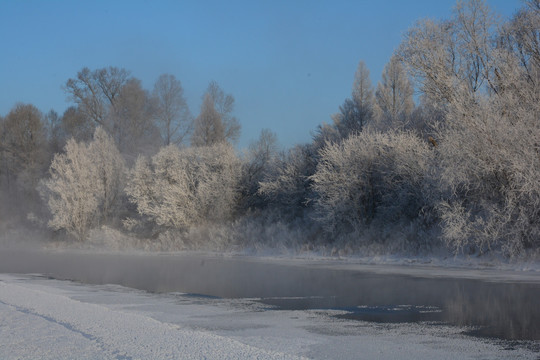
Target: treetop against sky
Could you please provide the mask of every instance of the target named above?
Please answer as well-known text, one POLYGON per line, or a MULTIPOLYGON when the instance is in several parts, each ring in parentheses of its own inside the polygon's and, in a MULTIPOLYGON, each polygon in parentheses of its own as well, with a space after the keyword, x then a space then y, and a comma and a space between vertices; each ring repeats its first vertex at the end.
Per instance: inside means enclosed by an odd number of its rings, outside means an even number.
MULTIPOLYGON (((245 148, 265 127, 274 130, 283 146, 309 141, 310 136, 306 129, 315 129, 318 124, 331 121, 330 117, 350 93, 354 74, 359 61, 364 60, 370 72, 373 85, 377 84, 385 66, 407 30, 416 20, 428 17, 438 19, 447 18, 455 4, 455 0, 373 1, 265 1, 163 1, 150 3, 142 1, 94 1, 90 2, 54 1, 3 1, 0 5, 0 31, 4 54, 0 59, 0 114, 5 116, 17 102, 32 103, 45 113, 52 108, 60 114, 71 105, 62 86, 83 67, 94 69, 112 66, 128 69, 133 76, 141 80, 144 89, 150 89, 161 74, 170 73, 181 81, 189 108, 195 110, 200 108, 203 92, 213 79, 236 98, 235 114, 243 127, 239 145, 245 148)), ((520 0, 491 0, 487 3, 504 18, 511 16, 521 5, 520 0)))

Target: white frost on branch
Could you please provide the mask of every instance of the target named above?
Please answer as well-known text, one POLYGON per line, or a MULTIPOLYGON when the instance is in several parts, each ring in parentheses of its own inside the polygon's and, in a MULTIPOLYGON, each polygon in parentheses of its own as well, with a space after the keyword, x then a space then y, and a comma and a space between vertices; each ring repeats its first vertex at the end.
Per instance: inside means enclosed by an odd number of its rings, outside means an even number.
POLYGON ((47 200, 48 206, 53 218, 49 221, 49 226, 56 230, 62 229, 82 240, 86 238, 89 230, 100 222, 107 221, 114 211, 123 186, 125 170, 124 160, 116 148, 113 140, 100 126, 95 132, 93 141, 88 144, 82 142, 78 143, 73 139, 69 140, 65 146, 64 153, 56 154, 49 169, 50 178, 43 181, 42 194, 47 200))
POLYGON ((231 146, 224 143, 208 147, 202 147, 190 148, 181 150, 173 145, 165 147, 150 160, 140 156, 131 172, 126 190, 131 201, 137 205, 138 212, 153 221, 158 225, 168 228, 184 229, 210 221, 222 221, 230 219, 233 213, 238 195, 238 185, 240 173, 240 162, 231 146))

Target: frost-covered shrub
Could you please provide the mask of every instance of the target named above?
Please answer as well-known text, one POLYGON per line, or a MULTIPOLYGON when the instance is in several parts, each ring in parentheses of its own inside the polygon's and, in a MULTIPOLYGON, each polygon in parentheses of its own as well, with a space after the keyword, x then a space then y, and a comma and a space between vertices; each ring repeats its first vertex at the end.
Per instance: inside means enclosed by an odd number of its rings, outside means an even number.
POLYGON ((526 1, 510 22, 500 23, 484 1, 463 1, 456 6, 453 17, 448 21, 423 20, 408 31, 398 52, 416 80, 423 97, 438 116, 424 117, 435 131, 429 133, 439 145, 437 149, 437 170, 434 174, 434 184, 440 193, 430 201, 438 206, 444 238, 449 246, 457 251, 483 251, 496 250, 511 256, 540 247, 540 46, 537 33, 540 25, 539 1, 526 1))
POLYGON ((69 140, 64 149, 64 153, 56 154, 49 169, 50 178, 45 180, 41 189, 42 196, 47 200, 48 206, 52 214, 52 218, 49 222, 49 227, 58 230, 62 229, 82 240, 87 237, 89 229, 101 222, 106 222, 116 209, 125 178, 125 169, 124 160, 115 145, 111 137, 101 128, 97 128, 94 135, 94 140, 88 144, 82 142, 78 143, 73 139, 69 140))
POLYGON ((126 167, 124 159, 117 148, 112 137, 107 134, 100 126, 95 131, 93 138, 88 147, 88 155, 92 160, 94 166, 92 170, 96 172, 99 184, 95 185, 99 188, 98 196, 100 205, 99 209, 101 216, 102 222, 109 222, 114 215, 118 212, 120 204, 120 198, 123 194, 123 189, 125 185, 126 175, 126 167))
POLYGON ((311 182, 310 177, 315 171, 317 160, 317 155, 311 145, 297 145, 291 149, 280 158, 274 162, 272 168, 268 170, 267 176, 263 181, 259 183, 259 193, 265 197, 267 204, 276 209, 281 209, 283 218, 300 216, 305 208, 307 207, 311 191, 310 186, 311 182))
POLYGON ((278 154, 277 147, 277 138, 275 134, 267 129, 263 129, 258 140, 250 145, 248 149, 244 152, 242 160, 242 173, 240 183, 241 192, 240 211, 244 213, 254 209, 262 208, 266 205, 263 195, 259 193, 260 184, 269 174, 278 154))
POLYGON ((283 214, 283 209, 277 208, 269 208, 263 210, 248 214, 236 220, 231 228, 233 236, 234 242, 239 248, 259 253, 294 253, 308 249, 312 249, 318 244, 318 235, 321 231, 320 227, 308 216, 303 217, 299 216, 293 219, 284 218, 283 214))
POLYGON ((163 148, 150 160, 140 156, 131 172, 126 190, 130 199, 137 207, 138 212, 149 219, 160 227, 178 229, 184 229, 209 222, 229 220, 233 215, 238 195, 238 183, 240 172, 240 163, 232 147, 227 144, 223 143, 214 146, 190 148, 181 150, 173 144, 163 148))
POLYGON ((524 98, 509 97, 505 95, 488 99, 478 99, 464 111, 461 105, 454 108, 445 127, 440 132, 440 145, 438 149, 441 173, 438 177, 439 187, 443 193, 444 199, 439 205, 443 228, 443 235, 448 244, 457 251, 470 247, 481 252, 495 248, 510 256, 519 254, 524 248, 538 248, 540 244, 540 127, 538 105, 530 106, 519 106, 524 98))
POLYGON ((408 221, 417 217, 424 203, 422 191, 424 179, 433 153, 426 143, 410 132, 392 132, 386 133, 365 131, 357 135, 353 135, 340 144, 329 144, 319 152, 321 157, 315 174, 311 177, 313 188, 317 195, 315 206, 318 220, 329 234, 334 235, 345 233, 358 232, 372 223, 375 218, 384 224, 403 220, 408 221))
POLYGON ((125 234, 118 230, 105 225, 101 226, 102 227, 91 229, 89 232, 87 241, 84 244, 87 246, 103 249, 112 250, 122 250, 133 249, 137 247, 137 240, 125 234))

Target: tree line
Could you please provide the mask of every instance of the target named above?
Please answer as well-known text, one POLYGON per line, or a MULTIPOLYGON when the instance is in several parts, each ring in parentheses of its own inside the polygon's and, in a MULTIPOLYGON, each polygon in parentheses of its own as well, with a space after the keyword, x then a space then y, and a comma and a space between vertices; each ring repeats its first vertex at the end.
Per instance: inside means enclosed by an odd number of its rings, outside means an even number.
POLYGON ((340 252, 426 250, 443 246, 455 251, 480 254, 491 251, 513 256, 539 253, 540 239, 540 0, 527 0, 510 20, 500 20, 482 0, 459 1, 448 20, 420 20, 410 28, 384 69, 379 83, 373 88, 365 62, 360 61, 354 79, 352 91, 328 124, 322 124, 312 132, 312 141, 279 152, 275 134, 266 129, 246 150, 236 151, 234 145, 241 131, 234 113, 234 98, 212 81, 203 96, 199 116, 191 116, 180 81, 171 75, 160 75, 152 91, 146 91, 128 71, 114 67, 92 70, 85 68, 63 86, 74 105, 61 116, 52 111, 43 115, 34 106, 19 104, 1 121, 0 172, 2 204, 18 204, 19 214, 33 214, 27 220, 84 243, 95 229, 107 227, 152 244, 176 248, 281 246, 308 249, 322 248, 340 252))

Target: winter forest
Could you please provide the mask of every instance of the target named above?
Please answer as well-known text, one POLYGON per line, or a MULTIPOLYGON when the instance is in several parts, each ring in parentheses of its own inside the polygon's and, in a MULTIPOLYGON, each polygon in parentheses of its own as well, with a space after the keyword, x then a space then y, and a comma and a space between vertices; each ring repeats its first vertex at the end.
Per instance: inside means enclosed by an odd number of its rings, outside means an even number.
POLYGON ((280 249, 297 252, 314 251, 329 255, 429 252, 439 249, 471 255, 494 253, 511 258, 540 256, 540 0, 527 0, 511 19, 502 21, 482 0, 460 1, 446 20, 420 20, 404 33, 403 40, 386 65, 377 85, 371 83, 369 70, 361 60, 353 77, 351 94, 328 120, 311 131, 312 141, 285 149, 278 148, 276 134, 267 129, 246 149, 237 149, 241 119, 235 118, 235 98, 214 81, 207 86, 200 109, 188 109, 181 80, 164 73, 151 89, 144 89, 138 79, 122 67, 83 68, 62 86, 72 105, 61 115, 52 110, 44 114, 32 104, 18 104, 0 119, 0 234, 39 234, 41 241, 52 246, 101 246, 105 248, 168 251, 190 249, 218 251, 280 249))

